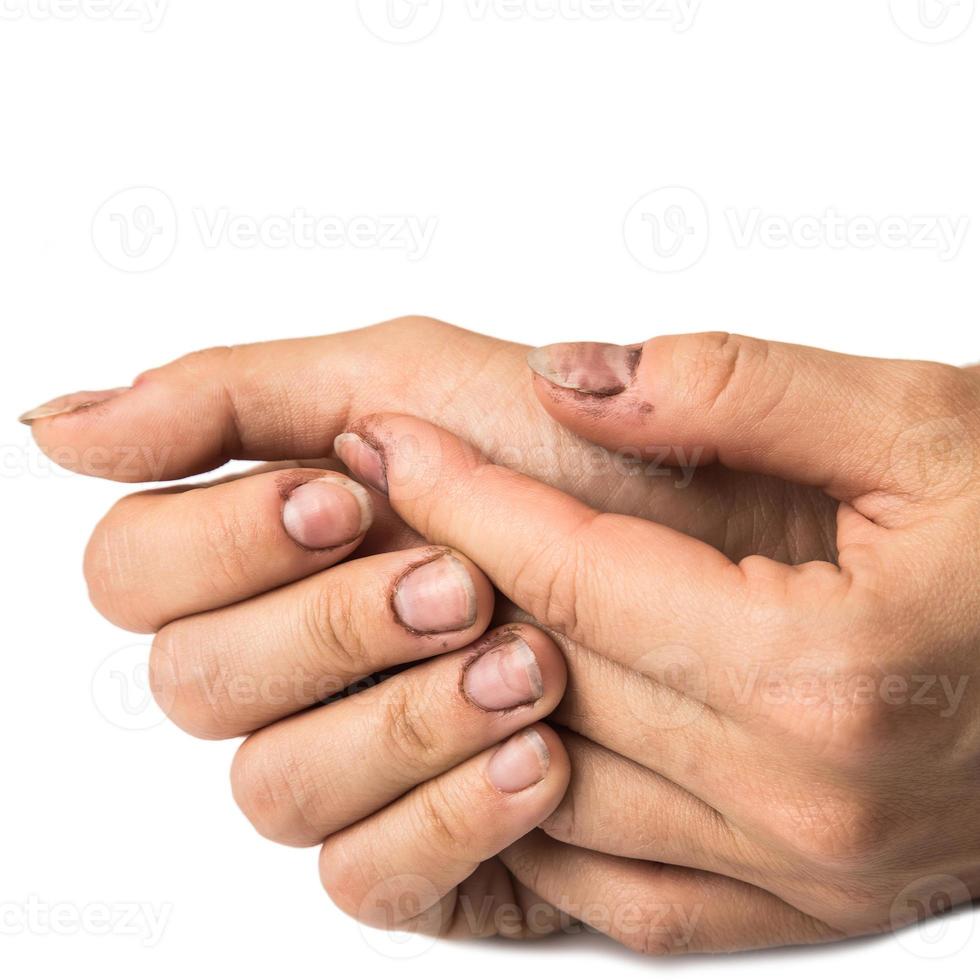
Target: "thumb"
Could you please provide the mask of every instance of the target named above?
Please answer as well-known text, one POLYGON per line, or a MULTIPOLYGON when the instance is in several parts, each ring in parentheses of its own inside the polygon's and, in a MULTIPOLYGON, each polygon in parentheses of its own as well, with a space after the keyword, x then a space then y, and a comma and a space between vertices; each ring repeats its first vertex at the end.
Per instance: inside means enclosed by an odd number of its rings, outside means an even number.
POLYGON ((957 493, 974 473, 973 458, 980 426, 980 375, 941 364, 858 357, 722 333, 660 336, 641 345, 623 347, 598 343, 563 343, 540 348, 529 354, 536 393, 547 411, 560 423, 586 439, 609 449, 672 465, 695 466, 718 462, 732 469, 755 472, 817 487, 844 502, 878 491, 925 496, 931 489, 957 493))

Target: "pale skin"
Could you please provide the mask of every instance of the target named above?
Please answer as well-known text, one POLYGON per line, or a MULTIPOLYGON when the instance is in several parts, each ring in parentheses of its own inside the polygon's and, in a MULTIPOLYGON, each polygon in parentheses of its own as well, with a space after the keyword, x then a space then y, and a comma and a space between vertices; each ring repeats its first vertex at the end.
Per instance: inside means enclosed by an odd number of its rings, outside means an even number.
POLYGON ((120 626, 158 632, 153 663, 158 697, 177 723, 200 736, 228 737, 254 731, 235 760, 235 798, 263 834, 296 846, 320 843, 323 884, 342 908, 371 923, 461 935, 539 935, 563 926, 559 909, 646 953, 717 951, 825 941, 891 929, 980 893, 977 573, 980 562, 980 376, 940 365, 861 359, 719 335, 662 337, 634 349, 562 347, 536 354, 531 384, 520 347, 411 319, 354 334, 197 354, 141 377, 134 389, 59 403, 32 424, 41 448, 75 470, 129 480, 182 478, 228 459, 323 458, 332 443, 362 487, 321 469, 284 469, 182 493, 141 494, 123 501, 99 526, 88 551, 87 572, 94 603, 120 626), (357 679, 416 664, 344 700, 295 714, 357 679), (679 465, 681 478, 590 451, 590 444, 679 465), (488 634, 495 586, 516 621, 488 634), (428 576, 417 596, 405 593, 408 570, 428 576))

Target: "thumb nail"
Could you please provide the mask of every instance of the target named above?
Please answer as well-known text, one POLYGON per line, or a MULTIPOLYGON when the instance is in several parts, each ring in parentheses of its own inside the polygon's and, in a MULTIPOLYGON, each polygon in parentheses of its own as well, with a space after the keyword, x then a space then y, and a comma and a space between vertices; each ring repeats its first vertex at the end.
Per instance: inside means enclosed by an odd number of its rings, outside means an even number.
POLYGON ((556 386, 599 397, 608 397, 622 393, 633 381, 642 351, 641 346, 622 346, 610 344, 584 342, 580 343, 561 343, 538 348, 530 352, 527 359, 532 371, 556 386))

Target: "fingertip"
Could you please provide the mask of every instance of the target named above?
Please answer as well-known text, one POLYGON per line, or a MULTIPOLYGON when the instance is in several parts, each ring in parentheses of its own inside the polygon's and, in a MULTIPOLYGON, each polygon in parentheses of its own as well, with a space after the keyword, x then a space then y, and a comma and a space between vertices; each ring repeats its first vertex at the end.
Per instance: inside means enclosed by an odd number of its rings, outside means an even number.
POLYGON ((353 544, 362 538, 373 522, 373 509, 370 496, 361 485, 340 474, 329 473, 291 488, 285 497, 282 509, 282 522, 288 536, 302 547, 311 550, 331 549, 353 544))
POLYGON ((559 803, 568 785, 570 770, 567 753, 556 733, 549 726, 538 722, 516 733, 493 750, 486 763, 486 776, 489 783, 500 796, 512 804, 518 803, 533 811, 535 825, 545 819, 559 803))

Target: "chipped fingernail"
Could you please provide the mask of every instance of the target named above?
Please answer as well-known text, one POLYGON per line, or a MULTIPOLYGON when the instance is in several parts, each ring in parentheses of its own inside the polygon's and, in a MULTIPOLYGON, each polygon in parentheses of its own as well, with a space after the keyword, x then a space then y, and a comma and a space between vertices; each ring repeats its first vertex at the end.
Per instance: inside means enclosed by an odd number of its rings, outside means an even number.
POLYGON ((623 346, 601 343, 560 343, 531 350, 527 357, 528 364, 535 373, 558 387, 596 396, 607 397, 622 393, 633 381, 642 351, 640 346, 623 346))

